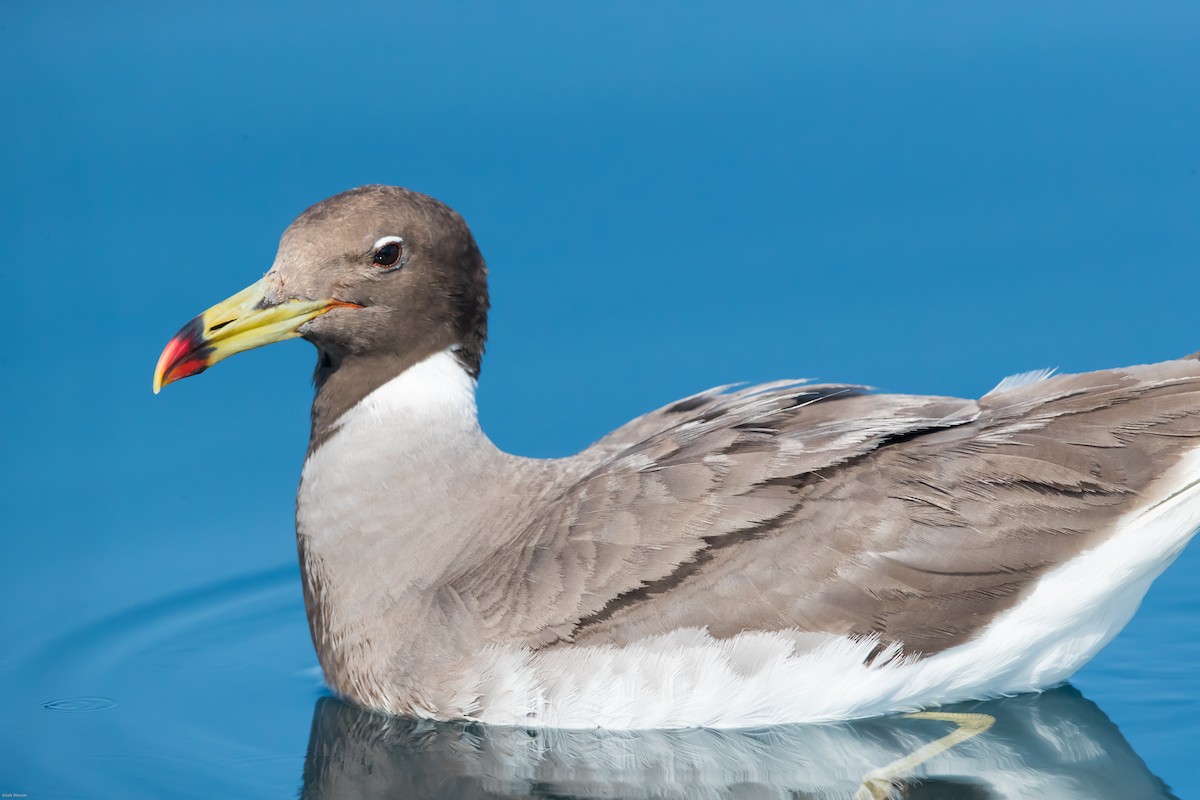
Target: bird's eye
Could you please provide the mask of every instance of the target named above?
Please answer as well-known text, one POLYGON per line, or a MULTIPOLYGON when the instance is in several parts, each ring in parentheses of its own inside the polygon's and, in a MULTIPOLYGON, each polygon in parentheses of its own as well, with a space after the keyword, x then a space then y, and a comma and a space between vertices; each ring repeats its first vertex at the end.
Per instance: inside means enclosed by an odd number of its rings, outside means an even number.
POLYGON ((376 266, 386 269, 395 267, 399 264, 404 253, 404 242, 398 237, 387 237, 376 243, 373 256, 373 262, 376 266))

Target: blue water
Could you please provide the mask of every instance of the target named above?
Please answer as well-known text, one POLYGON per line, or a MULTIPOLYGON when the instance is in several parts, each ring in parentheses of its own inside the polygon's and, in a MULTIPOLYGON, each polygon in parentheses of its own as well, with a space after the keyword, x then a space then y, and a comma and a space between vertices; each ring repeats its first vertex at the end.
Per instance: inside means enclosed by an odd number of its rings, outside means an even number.
MULTIPOLYGON (((804 376, 869 383, 888 390, 978 396, 1005 374, 1049 365, 1072 371, 1159 360, 1200 349, 1195 310, 1200 248, 1200 7, 1190 4, 1011 3, 984 10, 946 1, 913 8, 859 4, 541 6, 537 4, 156 4, 8 2, 0 13, 0 256, 6 282, 0 353, 3 442, 0 543, 0 792, 55 797, 240 797, 394 795, 684 796, 854 795, 861 777, 948 733, 953 724, 901 718, 819 729, 600 736, 417 725, 365 715, 324 697, 303 618, 291 530, 294 488, 305 446, 312 352, 299 341, 247 354, 152 397, 149 375, 163 342, 197 312, 250 282, 269 266, 279 232, 303 206, 357 183, 398 182, 445 199, 469 220, 491 267, 494 311, 479 400, 485 428, 502 447, 528 455, 567 454, 642 411, 714 384, 804 376)), ((1065 691, 972 707, 997 718, 993 728, 925 762, 907 779, 910 796, 977 796, 998 775, 1075 781, 1043 795, 1137 797, 1200 796, 1195 746, 1200 729, 1200 548, 1193 546, 1157 583, 1134 622, 1065 691)))
MULTIPOLYGON (((724 731, 571 732, 406 721, 363 711, 330 697, 321 687, 297 592, 298 571, 291 566, 268 569, 166 595, 47 638, 9 661, 4 685, 6 789, 33 797, 276 797, 302 790, 305 798, 386 797, 784 797, 793 792, 848 798, 861 789, 866 776, 945 736, 956 724, 904 716, 845 724, 724 731)), ((1141 617, 1078 681, 1086 695, 1073 688, 940 709, 994 717, 992 728, 900 774, 895 782, 913 797, 946 797, 1165 798, 1173 796, 1164 779, 1183 797, 1195 795, 1191 758, 1197 732, 1195 676, 1181 665, 1200 663, 1200 647, 1171 642, 1165 621, 1200 606, 1167 581, 1141 617)))

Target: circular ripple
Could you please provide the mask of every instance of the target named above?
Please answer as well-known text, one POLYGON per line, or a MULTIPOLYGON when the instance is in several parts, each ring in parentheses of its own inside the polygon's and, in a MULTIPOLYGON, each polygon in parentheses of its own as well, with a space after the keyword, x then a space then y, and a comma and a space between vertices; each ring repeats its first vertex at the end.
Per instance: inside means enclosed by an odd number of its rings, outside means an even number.
POLYGON ((36 737, 16 738, 14 752, 4 752, 4 758, 29 765, 23 778, 60 796, 205 798, 228 797, 274 797, 300 780, 305 749, 295 735, 311 726, 313 703, 323 690, 310 671, 314 661, 301 598, 298 568, 292 565, 232 577, 156 598, 51 637, 0 671, 0 689, 23 685, 26 691, 7 725, 35 730, 52 725, 59 746, 70 752, 105 752, 65 774, 60 770, 37 771, 45 750, 36 737))
POLYGON ((52 711, 78 713, 96 712, 109 710, 117 707, 118 703, 111 698, 96 696, 79 696, 77 697, 68 697, 50 700, 41 703, 42 708, 52 711))

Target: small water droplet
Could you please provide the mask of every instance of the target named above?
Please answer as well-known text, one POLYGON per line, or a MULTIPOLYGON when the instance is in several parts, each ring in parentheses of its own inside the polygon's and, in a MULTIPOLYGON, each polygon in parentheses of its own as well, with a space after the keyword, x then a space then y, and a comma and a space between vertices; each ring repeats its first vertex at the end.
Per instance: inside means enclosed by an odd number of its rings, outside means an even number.
POLYGON ((95 712, 109 710, 117 707, 117 702, 109 698, 96 696, 79 696, 62 698, 46 701, 41 704, 43 708, 53 711, 78 713, 87 712, 95 712))

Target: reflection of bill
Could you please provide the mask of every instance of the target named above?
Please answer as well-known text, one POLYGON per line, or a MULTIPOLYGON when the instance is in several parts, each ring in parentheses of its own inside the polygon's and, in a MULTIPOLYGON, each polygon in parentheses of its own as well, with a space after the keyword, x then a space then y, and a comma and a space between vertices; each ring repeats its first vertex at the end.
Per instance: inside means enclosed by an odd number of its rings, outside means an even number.
POLYGON ((1069 686, 1043 694, 956 705, 937 712, 832 725, 795 725, 743 730, 601 731, 502 728, 462 723, 436 723, 375 715, 331 698, 318 700, 304 773, 304 800, 357 797, 453 798, 490 797, 755 798, 843 798, 858 797, 1030 798, 1113 800, 1171 798, 1169 791, 1149 770, 1102 711, 1069 686))

